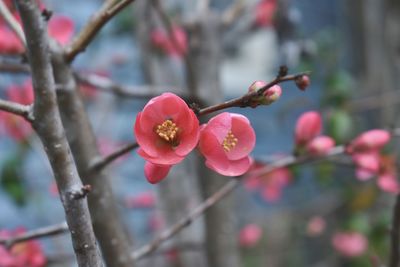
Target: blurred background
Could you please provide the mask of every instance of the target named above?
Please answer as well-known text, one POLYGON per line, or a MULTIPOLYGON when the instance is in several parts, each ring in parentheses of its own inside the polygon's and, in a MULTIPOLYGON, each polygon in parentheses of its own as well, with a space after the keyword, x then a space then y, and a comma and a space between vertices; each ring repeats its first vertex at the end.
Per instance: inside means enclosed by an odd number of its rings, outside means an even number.
MULTIPOLYGON (((207 42, 217 47, 218 62, 204 62, 198 71, 206 73, 208 64, 215 64, 218 86, 224 99, 240 96, 247 92, 249 85, 257 80, 269 81, 275 77, 280 65, 286 65, 290 72, 311 71, 311 86, 303 93, 291 82, 282 84, 283 96, 274 104, 253 109, 229 109, 249 118, 256 132, 257 144, 252 157, 265 164, 294 151, 293 133, 297 117, 305 111, 318 110, 323 114, 324 133, 333 137, 338 144, 345 144, 364 130, 376 128, 392 129, 399 126, 400 76, 400 2, 393 0, 318 0, 216 1, 160 1, 174 28, 182 32, 190 46, 200 42, 193 23, 203 3, 220 18, 216 25, 218 38, 207 42)), ((245 181, 232 195, 229 222, 233 227, 234 239, 239 248, 241 266, 379 266, 388 262, 390 225, 395 196, 379 190, 374 179, 363 181, 356 179, 354 167, 349 158, 341 157, 333 160, 281 169, 261 178, 263 182, 255 186, 245 181)), ((181 51, 166 47, 160 39, 167 36, 163 19, 155 11, 148 16, 144 1, 138 0, 106 25, 91 45, 73 64, 81 82, 80 87, 101 153, 105 155, 134 140, 132 128, 137 114, 151 96, 166 91, 187 95, 187 62, 181 51), (98 89, 87 78, 97 81, 103 78, 126 86, 132 94, 116 93, 106 88, 98 89)), ((37 137, 20 118, 11 119, 0 115, 0 230, 6 235, 22 228, 29 230, 64 221, 64 213, 46 156, 37 137)), ((199 182, 186 175, 195 169, 191 158, 165 179, 171 181, 168 186, 148 184, 143 174, 144 160, 132 151, 108 167, 109 176, 125 224, 134 237, 136 247, 147 243, 160 231, 200 203, 199 182), (187 189, 186 194, 172 193, 177 182, 187 189)), ((144 266, 208 266, 201 259, 204 252, 205 219, 201 218, 151 256, 139 263, 144 266), (196 264, 190 264, 190 257, 198 259, 196 264)), ((66 16, 72 20, 77 34, 103 1, 47 1, 43 4, 56 15, 66 16)), ((39 240, 47 262, 45 266, 76 266, 69 235, 65 234, 39 240)), ((10 90, 25 90, 29 83, 27 73, 1 71, 0 76, 0 96, 5 99, 10 97, 10 90)), ((397 162, 398 140, 394 139, 385 150, 389 161, 397 162)), ((21 60, 21 56, 1 51, 2 62, 21 60)), ((0 35, 0 42, 5 42, 5 35, 0 35)))

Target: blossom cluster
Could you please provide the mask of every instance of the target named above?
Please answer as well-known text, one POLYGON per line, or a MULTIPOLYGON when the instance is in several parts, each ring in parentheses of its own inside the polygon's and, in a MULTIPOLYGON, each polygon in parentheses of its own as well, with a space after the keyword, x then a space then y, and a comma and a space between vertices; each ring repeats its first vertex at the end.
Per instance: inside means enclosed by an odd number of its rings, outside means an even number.
POLYGON ((248 119, 243 115, 225 112, 217 115, 201 126, 196 115, 181 98, 171 93, 165 93, 150 100, 137 116, 134 128, 136 139, 140 147, 137 153, 146 160, 145 169, 145 175, 150 183, 156 183, 162 180, 168 173, 172 166, 179 163, 197 146, 204 157, 206 166, 220 174, 228 176, 242 175, 250 168, 251 162, 249 155, 255 145, 255 133, 248 119))

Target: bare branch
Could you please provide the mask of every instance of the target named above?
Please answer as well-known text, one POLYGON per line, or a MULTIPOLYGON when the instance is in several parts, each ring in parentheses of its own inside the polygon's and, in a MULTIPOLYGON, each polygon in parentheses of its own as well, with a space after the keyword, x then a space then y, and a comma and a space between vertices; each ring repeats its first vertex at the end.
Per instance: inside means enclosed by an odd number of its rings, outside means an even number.
POLYGON ((21 26, 10 11, 9 10, 4 1, 0 1, 0 14, 13 31, 15 32, 17 36, 25 47, 26 47, 26 42, 24 34, 21 26))
POLYGON ((73 60, 77 55, 79 53, 85 50, 86 48, 97 34, 107 22, 122 10, 129 4, 135 0, 121 0, 115 4, 115 1, 106 1, 100 9, 91 17, 89 21, 66 49, 65 54, 66 60, 69 62, 73 60))
POLYGON ((15 60, 9 60, 2 56, 0 56, 0 72, 22 73, 29 73, 30 71, 29 65, 18 62, 15 60))
POLYGON ((137 142, 133 142, 120 148, 114 152, 108 155, 103 158, 95 160, 91 166, 90 169, 94 171, 98 171, 105 167, 112 162, 127 153, 134 149, 138 148, 139 146, 137 142))
POLYGON ((81 188, 82 184, 73 158, 65 134, 56 100, 55 85, 50 57, 55 52, 50 50, 46 27, 38 7, 35 0, 16 0, 24 27, 27 43, 27 52, 32 74, 32 81, 35 95, 35 99, 33 112, 35 117, 40 118, 40 120, 35 120, 32 125, 41 140, 53 171, 57 184, 64 209, 68 226, 72 234, 71 236, 74 250, 79 267, 93 266, 100 267, 104 265, 98 249, 94 233, 86 199, 73 199, 68 197, 69 193, 81 188))
POLYGON ((178 88, 166 85, 167 86, 146 86, 148 85, 140 86, 122 85, 115 82, 108 78, 99 75, 93 74, 86 75, 77 73, 76 76, 79 82, 86 85, 92 86, 102 91, 116 94, 116 95, 125 97, 140 98, 146 99, 154 97, 161 94, 161 93, 165 92, 166 88, 170 91, 180 95, 184 98, 188 98, 184 94, 183 90, 178 88))
POLYGON ((266 90, 277 84, 287 81, 293 81, 300 77, 304 75, 308 75, 310 72, 303 72, 292 75, 288 75, 282 76, 278 75, 275 79, 257 91, 252 93, 248 93, 241 97, 230 100, 223 103, 218 104, 201 109, 196 111, 199 116, 209 114, 221 110, 232 107, 245 107, 249 106, 250 100, 254 97, 262 95, 266 90))
POLYGON ((31 122, 35 121, 34 120, 33 112, 32 110, 32 106, 30 105, 24 105, 17 103, 5 100, 0 99, 0 110, 1 110, 17 115, 24 117, 27 120, 31 122))
MULTIPOLYGON (((132 253, 132 257, 137 260, 142 258, 156 250, 164 242, 174 236, 193 222, 197 218, 207 211, 207 209, 211 207, 230 193, 240 184, 241 177, 236 177, 227 183, 215 193, 209 197, 190 213, 175 224, 165 230, 156 238, 148 244, 141 247, 132 253)), ((289 156, 278 160, 257 171, 250 172, 246 175, 263 175, 272 172, 278 168, 285 167, 296 164, 299 164, 321 160, 344 153, 344 146, 339 146, 332 148, 328 154, 318 157, 311 157, 307 156, 303 157, 299 157, 289 156)))
POLYGON ((69 232, 68 231, 68 226, 66 222, 62 222, 62 223, 44 227, 22 233, 12 237, 6 238, 0 238, 0 244, 1 244, 9 248, 13 246, 14 244, 40 238, 52 236, 61 234, 69 232))

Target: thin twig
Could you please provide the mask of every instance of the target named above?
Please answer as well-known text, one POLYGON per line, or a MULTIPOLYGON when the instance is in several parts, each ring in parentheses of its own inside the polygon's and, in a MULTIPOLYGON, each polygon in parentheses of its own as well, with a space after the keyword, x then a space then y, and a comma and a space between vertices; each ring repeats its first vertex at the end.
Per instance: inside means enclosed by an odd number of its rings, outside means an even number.
POLYGON ((308 75, 310 72, 303 72, 292 75, 278 76, 273 80, 266 85, 255 92, 245 94, 241 97, 230 100, 223 103, 218 104, 201 109, 197 111, 198 116, 204 115, 224 109, 232 107, 245 107, 249 106, 250 100, 255 97, 262 95, 266 90, 277 84, 287 81, 292 81, 304 75, 308 75))
POLYGON ((25 47, 26 47, 26 40, 21 26, 10 11, 9 10, 4 1, 0 1, 0 14, 4 19, 11 29, 15 32, 17 36, 25 47))
POLYGON ((30 68, 28 64, 21 63, 14 60, 7 59, 6 57, 0 56, 0 72, 20 73, 28 73, 30 72, 30 68))
MULTIPOLYGON (((199 206, 175 224, 163 231, 159 236, 149 243, 132 252, 132 257, 136 260, 140 259, 153 252, 164 242, 172 237, 191 224, 194 220, 200 216, 209 208, 233 191, 240 183, 242 177, 236 177, 229 181, 225 185, 199 205, 199 206)), ((331 149, 330 152, 325 155, 318 157, 299 157, 289 156, 278 160, 265 167, 247 174, 248 175, 264 175, 273 171, 279 168, 285 167, 296 164, 301 164, 307 162, 311 162, 324 159, 344 153, 344 146, 338 146, 331 149)))
POLYGON ((115 1, 106 1, 100 9, 94 14, 86 25, 66 49, 65 54, 66 60, 69 62, 73 60, 80 52, 84 51, 96 35, 108 21, 112 18, 122 10, 129 4, 135 0, 121 0, 114 5, 115 1))
POLYGON ((122 156, 127 153, 134 149, 135 149, 139 146, 137 142, 133 142, 131 143, 126 145, 122 147, 108 155, 103 158, 98 159, 94 160, 93 164, 91 164, 90 170, 94 170, 98 171, 105 167, 112 162, 121 156, 122 156))
POLYGON ((0 99, 0 110, 1 110, 17 115, 21 116, 28 120, 28 121, 33 122, 34 120, 34 118, 32 110, 33 105, 24 105, 17 103, 5 100, 0 99))
POLYGON ((1 244, 9 248, 13 246, 14 244, 40 238, 52 236, 68 232, 68 226, 66 222, 61 222, 63 223, 43 227, 22 233, 12 237, 6 238, 0 238, 0 244, 1 244))
POLYGON ((231 25, 244 13, 245 9, 245 5, 243 0, 236 0, 236 1, 232 3, 229 7, 224 10, 222 14, 222 24, 225 26, 223 27, 228 27, 231 25))
POLYGON ((77 73, 75 75, 80 83, 91 86, 95 87, 95 88, 105 92, 113 93, 119 96, 146 99, 154 97, 164 92, 167 87, 169 92, 173 92, 183 97, 184 98, 188 98, 184 94, 183 90, 178 88, 166 85, 160 86, 151 86, 145 85, 141 86, 127 85, 122 85, 117 83, 106 77, 94 74, 81 74, 77 73))

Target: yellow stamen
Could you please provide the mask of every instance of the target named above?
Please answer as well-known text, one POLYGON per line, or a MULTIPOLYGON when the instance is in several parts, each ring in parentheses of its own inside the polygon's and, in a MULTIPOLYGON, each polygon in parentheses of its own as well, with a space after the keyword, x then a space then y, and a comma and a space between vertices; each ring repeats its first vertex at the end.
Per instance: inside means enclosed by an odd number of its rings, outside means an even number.
POLYGON ((171 144, 175 143, 177 138, 177 136, 179 129, 175 123, 172 120, 168 119, 167 121, 166 119, 163 123, 156 126, 155 130, 159 137, 163 140, 171 144))
POLYGON ((228 152, 236 146, 238 142, 238 140, 230 130, 227 135, 223 141, 222 146, 226 152, 228 152))

